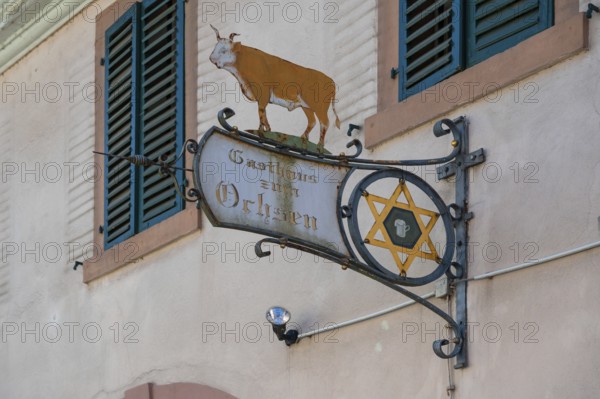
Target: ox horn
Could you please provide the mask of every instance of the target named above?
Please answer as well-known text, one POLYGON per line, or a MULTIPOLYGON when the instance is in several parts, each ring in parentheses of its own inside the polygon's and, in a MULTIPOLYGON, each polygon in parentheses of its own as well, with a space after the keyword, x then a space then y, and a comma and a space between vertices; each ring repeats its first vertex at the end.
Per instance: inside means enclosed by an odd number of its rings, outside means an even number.
POLYGON ((235 33, 231 33, 229 37, 229 40, 232 41, 233 41, 234 37, 236 36, 240 36, 240 34, 235 33))
POLYGON ((215 32, 218 40, 221 39, 219 32, 212 24, 210 25, 211 27, 215 32))

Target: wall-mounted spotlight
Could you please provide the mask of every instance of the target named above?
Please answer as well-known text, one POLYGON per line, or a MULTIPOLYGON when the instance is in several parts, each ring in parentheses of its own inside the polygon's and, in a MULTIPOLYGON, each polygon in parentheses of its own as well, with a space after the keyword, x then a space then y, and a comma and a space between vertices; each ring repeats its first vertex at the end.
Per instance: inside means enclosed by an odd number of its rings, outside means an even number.
POLYGON ((266 318, 268 322, 272 324, 273 330, 277 336, 280 341, 285 341, 286 345, 290 346, 298 341, 298 330, 290 330, 286 332, 286 325, 291 318, 291 313, 283 307, 275 306, 267 310, 266 314, 266 318))

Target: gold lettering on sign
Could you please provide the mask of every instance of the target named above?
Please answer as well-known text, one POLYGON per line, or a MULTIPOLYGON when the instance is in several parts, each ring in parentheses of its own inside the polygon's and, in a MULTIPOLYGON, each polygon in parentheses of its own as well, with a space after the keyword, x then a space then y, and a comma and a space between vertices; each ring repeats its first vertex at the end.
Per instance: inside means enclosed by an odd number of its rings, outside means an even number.
POLYGON ((294 224, 295 225, 299 224, 298 219, 300 219, 302 218, 302 214, 301 213, 292 211, 291 213, 290 211, 290 223, 294 224))
POLYGON ((229 158, 233 163, 238 164, 242 164, 244 161, 244 159, 239 155, 244 152, 240 150, 231 149, 229 153, 229 158))
POLYGON ((300 198, 300 189, 293 184, 312 183, 318 183, 317 175, 304 173, 302 169, 293 164, 283 165, 279 162, 266 162, 253 159, 244 159, 242 150, 231 148, 228 154, 228 158, 232 163, 263 172, 268 172, 268 176, 258 181, 244 183, 248 185, 256 185, 265 192, 253 194, 254 198, 245 197, 241 198, 237 188, 234 184, 227 181, 221 181, 216 188, 216 198, 219 205, 231 209, 235 208, 247 217, 255 215, 261 218, 264 224, 268 225, 275 222, 304 227, 306 230, 318 231, 317 217, 293 209, 293 198, 300 198), (282 207, 274 206, 267 201, 274 196, 284 196, 283 203, 288 206, 282 207), (237 208, 241 203, 241 209, 237 208))
POLYGON ((263 162, 252 159, 245 160, 241 155, 242 155, 244 151, 233 148, 229 152, 229 160, 238 165, 245 163, 245 167, 255 170, 262 171, 268 171, 271 177, 279 177, 291 182, 297 182, 318 183, 318 177, 314 174, 309 174, 296 170, 295 165, 293 164, 283 165, 279 162, 263 162))
POLYGON ((239 199, 239 194, 236 187, 233 184, 222 181, 218 185, 216 191, 216 197, 219 204, 227 208, 234 208, 238 205, 239 199))
POLYGON ((247 214, 251 212, 249 206, 249 204, 253 204, 256 202, 249 200, 244 200, 243 203, 244 203, 243 207, 243 211, 246 215, 247 214))
POLYGON ((261 180, 260 183, 261 188, 286 195, 291 195, 297 198, 299 197, 299 190, 291 185, 281 184, 282 183, 269 182, 265 180, 261 180))

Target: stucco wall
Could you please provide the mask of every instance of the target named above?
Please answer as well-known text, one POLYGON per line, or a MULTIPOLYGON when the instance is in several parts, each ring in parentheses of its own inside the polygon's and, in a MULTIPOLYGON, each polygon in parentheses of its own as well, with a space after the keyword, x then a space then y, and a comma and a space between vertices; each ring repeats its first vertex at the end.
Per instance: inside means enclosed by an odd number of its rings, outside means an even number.
MULTIPOLYGON (((0 113, 0 154, 4 166, 0 194, 0 237, 5 249, 0 269, 0 320, 3 334, 0 343, 0 398, 122 398, 125 390, 143 383, 195 382, 209 385, 241 398, 393 398, 397 397, 446 398, 449 365, 432 354, 431 344, 444 323, 420 307, 415 306, 303 342, 290 349, 274 341, 262 315, 274 303, 288 307, 302 330, 337 323, 406 301, 402 297, 358 275, 292 250, 277 250, 271 259, 257 261, 252 251, 257 236, 212 227, 207 220, 200 231, 86 286, 71 267, 92 236, 92 173, 87 163, 92 161, 93 133, 94 25, 81 14, 0 77, 4 96, 0 113), (18 92, 8 97, 6 89, 16 84, 18 92), (63 333, 56 338, 57 324, 63 333)), ((600 172, 597 150, 600 146, 600 58, 598 18, 590 26, 591 49, 446 117, 469 116, 472 148, 485 147, 488 164, 474 168, 470 205, 475 217, 470 226, 472 249, 471 276, 502 268, 599 240, 600 172)), ((453 373, 457 398, 593 398, 600 387, 596 377, 600 366, 594 345, 600 334, 594 305, 600 298, 598 249, 558 261, 469 285, 470 367, 453 373)), ((207 62, 215 39, 208 22, 225 32, 241 33, 240 41, 329 74, 340 87, 338 109, 342 119, 343 131, 329 130, 326 146, 334 152, 345 151, 347 123, 360 123, 376 111, 376 1, 348 0, 331 9, 321 0, 318 23, 309 3, 302 3, 303 19, 292 24, 277 11, 271 24, 266 7, 261 20, 242 12, 224 15, 221 2, 215 14, 199 3, 198 135, 216 122, 216 112, 226 104, 237 111, 235 122, 243 128, 258 127, 257 106, 242 99, 232 76, 207 62), (337 22, 322 21, 333 9, 337 22)), ((434 138, 429 124, 365 152, 365 156, 382 159, 417 158, 447 153, 449 140, 434 138)), ((267 109, 273 129, 299 134, 305 129, 304 113, 271 106, 267 109)), ((452 201, 452 184, 435 183, 447 203, 452 201)), ((412 170, 434 183, 433 167, 412 170)), ((111 2, 98 2, 100 9, 111 2)), ((430 292, 430 286, 415 291, 430 292)))

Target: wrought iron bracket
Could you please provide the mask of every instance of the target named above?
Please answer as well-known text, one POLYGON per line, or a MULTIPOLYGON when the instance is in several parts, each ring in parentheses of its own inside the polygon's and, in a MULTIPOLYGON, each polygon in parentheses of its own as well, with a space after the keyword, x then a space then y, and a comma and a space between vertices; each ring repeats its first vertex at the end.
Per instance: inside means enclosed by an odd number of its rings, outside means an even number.
POLYGON ((181 170, 189 172, 193 172, 193 170, 176 166, 177 162, 182 159, 186 151, 194 154, 198 148, 198 143, 190 138, 184 145, 179 154, 175 159, 169 160, 169 156, 163 155, 157 159, 153 160, 143 155, 128 155, 110 154, 93 150, 93 153, 111 158, 116 158, 125 160, 137 167, 158 167, 158 172, 161 176, 170 178, 178 194, 187 202, 199 202, 199 194, 197 189, 193 188, 186 191, 186 189, 189 184, 185 176, 182 182, 177 181, 176 171, 181 170))
MULTIPOLYGON (((467 281, 463 278, 468 275, 468 222, 474 217, 473 213, 468 212, 468 204, 469 184, 468 169, 472 167, 485 162, 485 152, 483 148, 470 152, 469 147, 468 120, 461 117, 457 126, 461 131, 461 139, 458 144, 459 152, 454 160, 437 168, 437 175, 440 180, 447 179, 452 176, 456 176, 455 181, 455 202, 448 207, 454 211, 453 219, 454 223, 456 242, 455 262, 452 263, 451 268, 447 273, 454 288, 456 320, 461 331, 462 336, 466 338, 467 330, 467 281)), ((459 369, 468 366, 467 346, 465 345, 458 354, 454 368, 459 369)))
POLYGON ((361 125, 353 124, 349 124, 349 127, 347 132, 347 136, 350 137, 352 136, 352 134, 355 130, 358 131, 362 130, 362 126, 361 125))
MULTIPOLYGON (((468 188, 467 169, 485 161, 485 154, 482 148, 471 153, 468 148, 468 125, 465 117, 454 120, 443 119, 434 125, 433 132, 437 138, 450 134, 452 138, 452 152, 445 157, 413 160, 374 160, 360 158, 362 144, 356 139, 347 144, 348 148, 355 147, 356 153, 351 155, 331 155, 288 146, 277 141, 249 133, 229 124, 228 120, 236 114, 228 108, 219 112, 218 119, 223 130, 215 127, 206 134, 192 152, 198 159, 193 162, 197 166, 204 145, 212 134, 221 134, 261 149, 303 160, 318 162, 327 165, 348 168, 349 172, 339 186, 338 197, 338 223, 350 256, 299 238, 252 227, 220 223, 207 205, 205 211, 210 221, 216 226, 245 230, 270 236, 256 243, 255 252, 258 257, 270 256, 270 251, 262 248, 264 244, 274 244, 304 251, 341 264, 343 270, 351 269, 372 279, 404 295, 432 311, 446 321, 453 332, 453 338, 436 340, 433 345, 434 354, 444 359, 457 358, 456 368, 467 367, 466 335, 467 331, 466 291, 467 285, 464 279, 468 271, 466 252, 468 239, 467 223, 473 216, 468 210, 468 188), (422 190, 435 204, 446 231, 447 251, 437 259, 438 266, 433 273, 424 277, 409 277, 402 273, 394 274, 370 256, 364 246, 367 242, 357 231, 357 205, 360 197, 368 196, 366 189, 370 184, 384 178, 396 178, 403 184, 405 180, 422 190), (453 293, 456 318, 451 317, 448 313, 404 287, 424 285, 435 281, 442 277, 447 278, 453 293), (435 190, 424 181, 401 167, 425 165, 442 165, 437 169, 440 180, 456 175, 455 188, 455 202, 449 206, 445 205, 435 190), (343 204, 342 197, 350 176, 357 171, 373 171, 353 189, 348 202, 343 204), (349 230, 350 238, 345 234, 349 230)), ((204 208, 203 191, 198 179, 195 184, 204 208)))
POLYGON ((456 174, 457 170, 461 168, 466 169, 477 165, 485 162, 485 154, 483 149, 479 149, 466 155, 459 154, 454 161, 450 162, 437 168, 437 176, 439 180, 444 180, 456 174))
MULTIPOLYGON (((166 159, 151 160, 143 156, 123 156, 107 154, 103 155, 125 159, 137 166, 158 166, 161 174, 172 177, 177 191, 182 197, 202 208, 208 218, 214 226, 248 231, 268 236, 256 244, 255 251, 258 257, 268 256, 271 252, 262 249, 264 244, 269 243, 301 250, 340 264, 343 270, 350 269, 374 280, 400 293, 427 308, 446 321, 454 333, 451 339, 438 339, 433 344, 433 352, 443 359, 456 358, 455 368, 467 367, 467 275, 468 221, 474 217, 468 210, 468 169, 485 161, 485 153, 483 149, 469 153, 468 124, 466 118, 439 120, 432 129, 435 137, 452 136, 451 151, 448 155, 437 158, 409 160, 376 160, 360 158, 364 146, 357 140, 351 140, 346 148, 355 148, 355 154, 332 155, 291 146, 279 141, 247 132, 229 124, 228 120, 236 114, 233 110, 226 108, 219 112, 218 119, 222 128, 213 127, 197 142, 190 140, 186 143, 180 155, 170 162, 166 159), (219 135, 254 149, 289 157, 294 162, 307 161, 347 171, 337 187, 337 222, 346 252, 330 248, 319 242, 311 241, 258 226, 220 221, 211 210, 206 195, 214 195, 214 187, 203 187, 201 160, 204 148, 213 135, 219 135), (432 219, 441 220, 446 239, 444 253, 439 255, 434 250, 428 259, 438 264, 430 274, 423 276, 408 276, 403 264, 398 275, 380 264, 365 245, 369 241, 361 235, 358 225, 359 201, 369 196, 368 187, 382 179, 392 179, 398 187, 396 191, 405 190, 406 183, 418 188, 434 205, 437 211, 421 210, 431 213, 432 219), (432 283, 447 277, 456 312, 455 318, 432 303, 406 288, 432 283), (447 206, 437 192, 425 181, 402 167, 439 165, 437 172, 440 181, 455 175, 455 202, 447 206), (178 183, 174 176, 177 169, 194 172, 194 188, 188 188, 187 182, 178 183), (184 150, 194 156, 193 169, 177 168, 174 163, 183 156, 184 150), (351 190, 347 187, 350 177, 359 171, 370 172, 351 190), (343 193, 351 191, 349 200, 343 200, 343 193)), ((406 247, 414 251, 419 246, 413 243, 406 247)), ((287 345, 295 344, 296 339, 287 339, 287 345)))

